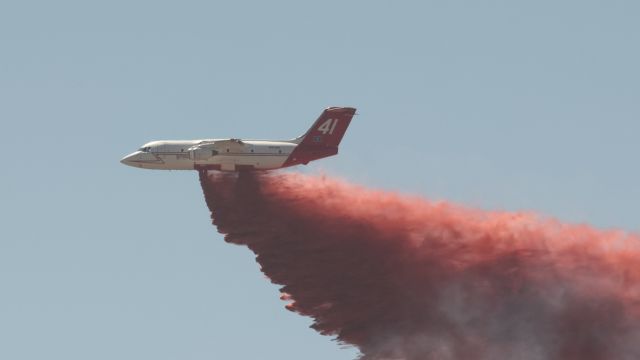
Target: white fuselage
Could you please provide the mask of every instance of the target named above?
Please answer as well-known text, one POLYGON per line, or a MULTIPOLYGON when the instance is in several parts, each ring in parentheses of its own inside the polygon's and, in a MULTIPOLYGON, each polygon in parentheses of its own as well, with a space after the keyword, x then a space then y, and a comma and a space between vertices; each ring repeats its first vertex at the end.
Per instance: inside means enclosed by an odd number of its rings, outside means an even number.
POLYGON ((298 143, 291 141, 242 140, 236 139, 211 139, 213 140, 155 141, 146 144, 137 151, 123 158, 121 162, 127 165, 148 169, 182 170, 205 169, 216 169, 224 171, 235 171, 244 169, 261 170, 267 170, 281 168, 298 143))

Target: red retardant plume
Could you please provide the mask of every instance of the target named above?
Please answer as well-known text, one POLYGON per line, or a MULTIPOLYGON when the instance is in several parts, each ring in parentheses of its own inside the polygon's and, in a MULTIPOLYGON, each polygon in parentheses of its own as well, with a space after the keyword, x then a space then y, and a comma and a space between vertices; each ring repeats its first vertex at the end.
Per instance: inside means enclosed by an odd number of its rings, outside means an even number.
POLYGON ((587 226, 568 225, 529 213, 492 212, 470 209, 448 203, 370 190, 326 177, 283 173, 230 175, 201 173, 200 180, 213 221, 227 242, 246 246, 254 252, 262 270, 275 284, 279 284, 288 309, 313 319, 313 328, 322 334, 334 336, 339 342, 359 347, 362 359, 448 360, 453 359, 564 359, 640 359, 640 242, 637 237, 617 231, 599 231, 587 226))

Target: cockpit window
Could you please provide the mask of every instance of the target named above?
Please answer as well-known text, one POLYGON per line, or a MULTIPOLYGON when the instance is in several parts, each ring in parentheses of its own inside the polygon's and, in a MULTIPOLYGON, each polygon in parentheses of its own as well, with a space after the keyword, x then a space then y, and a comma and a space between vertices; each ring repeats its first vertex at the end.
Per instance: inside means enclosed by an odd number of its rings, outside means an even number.
POLYGON ((151 147, 141 147, 143 148, 138 149, 139 151, 144 152, 149 152, 150 148, 151 147))

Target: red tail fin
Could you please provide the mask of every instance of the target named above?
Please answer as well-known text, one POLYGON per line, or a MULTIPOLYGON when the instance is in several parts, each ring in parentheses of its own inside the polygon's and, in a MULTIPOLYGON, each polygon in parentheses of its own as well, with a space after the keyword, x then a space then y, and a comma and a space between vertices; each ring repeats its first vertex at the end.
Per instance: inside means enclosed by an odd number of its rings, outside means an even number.
POLYGON ((323 112, 313 125, 305 134, 295 140, 298 144, 283 166, 290 166, 300 164, 305 164, 312 160, 334 155, 338 153, 338 146, 342 139, 357 109, 349 107, 331 107, 324 110, 323 112))
POLYGON ((334 147, 338 146, 348 127, 352 118, 355 113, 356 109, 348 107, 330 107, 323 111, 323 112, 306 134, 299 138, 300 145, 316 146, 321 145, 330 147, 334 147))

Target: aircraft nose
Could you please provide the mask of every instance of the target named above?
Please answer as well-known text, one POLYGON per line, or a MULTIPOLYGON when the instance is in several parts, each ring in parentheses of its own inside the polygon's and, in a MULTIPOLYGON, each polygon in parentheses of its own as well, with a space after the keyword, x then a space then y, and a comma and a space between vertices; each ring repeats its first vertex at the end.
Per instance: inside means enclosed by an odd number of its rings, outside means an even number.
POLYGON ((137 156, 137 152, 135 152, 133 153, 128 155, 121 159, 120 162, 125 165, 132 166, 134 166, 133 161, 136 156, 137 156))
POLYGON ((163 160, 157 156, 153 154, 148 152, 137 151, 126 156, 120 160, 121 163, 129 166, 143 168, 157 168, 164 164, 163 160))

